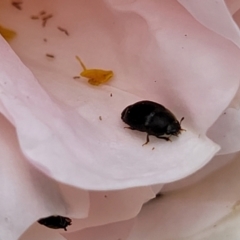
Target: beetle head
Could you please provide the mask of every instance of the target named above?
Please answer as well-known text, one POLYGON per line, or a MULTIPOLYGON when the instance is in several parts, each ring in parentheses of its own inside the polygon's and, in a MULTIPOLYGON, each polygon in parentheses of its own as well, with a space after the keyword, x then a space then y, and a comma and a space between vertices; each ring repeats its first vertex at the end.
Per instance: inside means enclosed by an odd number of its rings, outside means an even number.
POLYGON ((167 127, 167 131, 166 133, 167 135, 171 135, 178 136, 181 132, 182 131, 186 131, 186 130, 181 128, 181 124, 184 119, 184 116, 180 121, 180 122, 176 120, 168 125, 167 127))
POLYGON ((128 108, 125 108, 121 114, 121 118, 126 124, 126 122, 128 119, 129 108, 131 107, 126 107, 128 108))

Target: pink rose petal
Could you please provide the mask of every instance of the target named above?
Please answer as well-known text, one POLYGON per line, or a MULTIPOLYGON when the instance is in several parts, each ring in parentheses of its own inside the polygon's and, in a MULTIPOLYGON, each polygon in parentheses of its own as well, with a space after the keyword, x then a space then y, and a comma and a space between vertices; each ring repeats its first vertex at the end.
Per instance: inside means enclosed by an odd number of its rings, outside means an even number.
POLYGON ((231 15, 234 15, 240 8, 240 1, 238 0, 225 0, 225 2, 228 8, 231 15))
POLYGON ((219 154, 225 154, 237 152, 240 150, 240 113, 239 109, 228 108, 217 121, 212 127, 209 131, 209 137, 214 141, 221 146, 221 150, 220 150, 219 154))
MULTIPOLYGON (((240 112, 239 107, 240 109, 240 92, 239 89, 235 96, 230 105, 219 118, 209 130, 208 135, 214 141, 221 146, 221 151, 217 154, 225 154, 232 153, 236 152, 240 150, 240 112)), ((235 21, 238 26, 240 26, 240 11, 235 11, 234 18, 235 21)), ((234 1, 230 1, 229 4, 234 5, 235 9, 237 9, 237 5, 234 1)))
POLYGON ((191 0, 178 0, 196 19, 205 26, 210 29, 233 42, 238 46, 240 46, 240 34, 239 30, 232 17, 231 14, 235 11, 236 5, 229 1, 230 9, 228 9, 224 0, 209 0, 205 1, 191 0))
MULTIPOLYGON (((119 130, 113 136, 111 127, 107 130, 109 131, 108 137, 104 142, 100 141, 107 132, 103 133, 106 127, 95 127, 84 120, 71 111, 63 112, 64 108, 61 109, 54 103, 50 99, 34 80, 29 72, 22 66, 21 73, 21 77, 18 73, 18 68, 10 69, 6 65, 5 74, 1 79, 8 82, 4 88, 4 94, 1 95, 2 101, 7 108, 11 110, 11 114, 17 127, 22 149, 27 156, 40 169, 47 174, 63 182, 69 183, 76 186, 95 189, 122 188, 122 187, 171 181, 190 173, 197 168, 205 164, 218 149, 216 146, 203 136, 195 136, 189 131, 184 134, 177 140, 179 144, 170 144, 163 142, 162 145, 156 145, 157 139, 152 140, 151 144, 144 148, 142 146, 141 134, 135 133, 131 134, 127 133, 120 122, 117 112, 113 109, 113 115, 105 116, 111 121, 107 126, 118 126, 119 130), (16 74, 21 85, 17 88, 18 84, 11 82, 15 79, 14 74, 16 74), (177 159, 173 153, 174 151, 183 153, 177 159), (129 146, 134 149, 138 149, 138 152, 129 152, 129 146), (200 157, 193 162, 192 160, 196 154, 198 152, 200 157), (89 147, 89 143, 92 149, 98 149, 102 151, 94 153, 89 147), (157 161, 160 153, 165 157, 161 161, 157 161), (154 152, 152 149, 153 145, 155 148, 154 152), (87 126, 83 130, 82 126, 87 126), (95 139, 94 143, 91 139, 95 139)), ((21 63, 15 60, 17 64, 21 63)), ((98 121, 97 116, 95 122, 98 121)))
POLYGON ((26 161, 20 150, 15 131, 12 125, 1 115, 0 120, 1 135, 0 142, 1 166, 0 174, 1 190, 0 204, 1 212, 0 218, 1 234, 1 238, 11 240, 17 239, 32 223, 42 217, 58 213, 59 214, 66 214, 67 206, 62 195, 58 189, 57 183, 56 183, 38 171, 26 161))
POLYGON ((71 233, 67 233, 61 234, 68 240, 87 240, 85 239, 92 240, 98 240, 96 239, 105 240, 110 240, 114 239, 119 240, 126 240, 128 237, 134 225, 135 221, 134 220, 136 219, 131 219, 129 220, 120 222, 112 224, 85 229, 84 230, 71 233))
MULTIPOLYGON (((31 74, 16 57, 4 42, 0 43, 1 55, 0 87, 1 111, 16 127, 22 151, 29 161, 46 174, 62 182, 78 187, 93 189, 115 189, 164 182, 170 182, 188 175, 205 165, 218 150, 218 146, 205 137, 205 133, 228 105, 236 92, 239 84, 239 50, 223 38, 207 30, 194 20, 180 5, 173 1, 164 2, 152 1, 107 1, 109 5, 102 2, 87 2, 75 1, 67 5, 63 0, 56 3, 46 1, 24 1, 24 11, 13 10, 4 2, 1 16, 18 31, 19 37, 12 45, 23 61, 32 71, 46 91, 42 89, 31 74), (146 134, 125 130, 119 116, 123 108, 135 101, 150 98, 164 104, 175 112, 179 120, 182 115, 186 118, 182 126, 188 130, 170 144, 153 138, 148 146, 141 147, 146 134), (73 58, 78 52, 88 66, 114 69, 116 76, 108 85, 99 88, 90 87, 83 78, 73 83, 72 74, 81 70, 73 58), (31 14, 39 11, 43 6, 55 15, 44 29, 28 18, 31 14), (67 25, 71 38, 63 38, 60 32, 54 32, 59 23, 67 25), (57 58, 53 61, 45 58, 45 54, 53 50, 57 58), (47 36, 51 43, 44 46, 43 36, 47 36), (103 119, 99 123, 99 115, 103 119)), ((209 200, 210 193, 215 192, 215 188, 208 190, 210 178, 207 183, 199 184, 201 189, 205 189, 199 199, 198 185, 188 191, 170 196, 160 204, 148 205, 140 216, 133 233, 129 239, 140 239, 147 236, 151 239, 159 239, 159 230, 153 231, 153 226, 166 218, 166 234, 176 234, 169 223, 176 214, 179 219, 177 229, 184 234, 184 225, 193 224, 197 211, 204 216, 195 227, 210 226, 210 222, 226 214, 229 209, 224 209, 225 199, 218 201, 222 196, 220 191, 209 200), (174 196, 183 207, 187 201, 187 209, 176 206, 167 213, 158 209, 162 204, 169 209, 175 203, 174 196), (192 215, 187 210, 194 208, 200 201, 192 215), (154 222, 145 222, 146 217, 154 222), (212 207, 211 202, 220 203, 212 207), (186 220, 182 222, 181 213, 186 220), (150 214, 143 215, 150 209, 150 214), (142 226, 141 219, 144 215, 142 226)), ((107 199, 103 193, 90 193, 93 199, 89 217, 84 220, 73 220, 80 227, 87 227, 128 218, 138 213, 142 203, 151 197, 149 188, 144 188, 145 192, 135 192, 137 199, 134 198, 132 189, 118 205, 130 197, 136 201, 128 203, 123 213, 113 208, 128 191, 107 193, 107 199), (106 199, 110 200, 106 209, 106 199), (127 212, 132 203, 133 208, 127 212), (104 213, 107 208, 109 214, 104 213)), ((87 192, 60 183, 59 199, 69 206, 63 212, 79 218, 86 216, 88 208, 87 192)), ((96 239, 114 236, 118 233, 123 233, 119 238, 126 239, 134 221, 130 220, 123 223, 105 226, 65 235, 77 239, 96 239)), ((237 23, 236 3, 228 3, 232 10, 225 8, 223 2, 218 1, 221 10, 223 29, 212 23, 211 14, 206 17, 200 8, 194 14, 206 18, 208 27, 223 36, 237 42, 239 37, 234 31, 236 27, 229 17, 229 12, 236 12, 234 18, 237 23)), ((35 224, 29 230, 31 234, 23 235, 23 239, 33 239, 35 234, 40 238, 62 239, 57 232, 35 224), (37 233, 42 230, 42 234, 37 233)), ((40 215, 32 212, 26 222, 16 226, 12 235, 16 236, 40 215)), ((228 194, 234 197, 225 201, 231 204, 240 196, 228 194)), ((44 208, 42 214, 52 214, 44 208)), ((217 234, 226 228, 219 227, 217 234)), ((228 147, 230 141, 221 145, 228 147)), ((31 168, 22 157, 27 168, 31 168)), ((208 238, 212 233, 210 234, 200 235, 208 238)), ((221 177, 226 173, 218 172, 221 177)), ((42 204, 37 211, 42 211, 42 204)), ((221 15, 216 14, 216 20, 221 15)))
POLYGON ((159 193, 164 185, 160 184, 156 184, 156 185, 151 186, 152 190, 155 194, 155 195, 159 193))
MULTIPOLYGON (((216 234, 216 228, 219 224, 226 231, 220 231, 226 237, 228 232, 239 232, 239 228, 228 230, 227 222, 232 220, 230 216, 239 215, 239 204, 238 200, 240 197, 238 179, 238 173, 240 168, 239 155, 230 164, 210 175, 201 181, 191 186, 176 192, 166 193, 163 197, 149 203, 141 212, 137 219, 135 226, 127 240, 160 239, 186 239, 205 239, 206 233, 214 233, 220 237, 220 233, 216 234)), ((209 235, 206 239, 224 239, 222 238, 210 238, 209 235)))
POLYGON ((67 229, 70 231, 74 231, 90 227, 102 225, 115 222, 120 221, 126 220, 135 217, 139 213, 142 207, 143 203, 144 203, 155 197, 155 195, 150 187, 142 187, 140 188, 129 188, 131 189, 112 191, 90 192, 90 201, 91 205, 88 217, 84 219, 74 219, 72 225, 67 229))
POLYGON ((34 224, 18 239, 21 240, 58 240, 66 240, 66 238, 65 238, 56 230, 51 229, 47 228, 46 227, 36 223, 34 224))
MULTIPOLYGON (((90 207, 89 212, 85 204, 82 203, 84 199, 77 198, 78 194, 80 198, 81 191, 68 186, 62 187, 65 186, 60 184, 61 191, 64 191, 64 199, 66 202, 66 197, 74 203, 67 202, 66 205, 68 206, 67 211, 67 216, 72 217, 72 225, 67 227, 68 232, 78 231, 82 229, 105 224, 110 223, 121 221, 133 218, 138 214, 144 203, 155 197, 155 195, 151 188, 151 187, 134 188, 118 191, 114 191, 90 192, 90 207), (89 215, 82 219, 78 219, 85 216, 76 215, 84 206, 89 215), (77 201, 79 202, 78 206, 79 208, 77 210, 77 201), (69 212, 69 204, 71 208, 69 212), (75 209, 73 208, 75 205, 75 209)), ((37 223, 35 223, 22 235, 20 240, 24 240, 31 239, 32 235, 37 235, 40 240, 44 234, 52 233, 49 236, 50 239, 53 235, 56 239, 60 233, 64 233, 65 231, 61 229, 57 230, 49 229, 37 223), (52 234, 53 231, 56 234, 52 234)))
POLYGON ((162 189, 163 192, 182 191, 181 190, 199 183, 215 172, 221 168, 223 168, 226 166, 237 157, 237 153, 234 154, 222 155, 213 158, 209 163, 192 175, 189 176, 185 178, 175 182, 167 184, 166 183, 162 189))
POLYGON ((58 187, 59 191, 62 195, 62 199, 63 199, 66 205, 66 214, 63 216, 67 216, 73 218, 84 218, 88 217, 89 213, 90 203, 90 199, 89 192, 82 189, 77 188, 67 185, 59 183, 58 182, 58 187))
MULTIPOLYGON (((239 190, 238 175, 240 168, 239 154, 230 164, 206 177, 201 181, 185 188, 174 192, 166 192, 163 196, 152 201, 145 205, 139 215, 134 219, 117 223, 88 229, 68 234, 64 234, 67 240, 82 240, 86 239, 91 240, 103 239, 140 240, 144 240, 148 239, 155 240, 163 240, 167 239, 176 240, 180 239, 195 240, 213 240, 238 239, 240 233, 239 226, 240 221, 239 202, 240 195, 239 190), (129 225, 134 223, 133 227, 129 230, 129 225)), ((219 157, 214 159, 216 165, 219 157)))
MULTIPOLYGON (((211 32, 196 21, 192 17, 182 6, 175 1, 136 1, 131 4, 120 4, 117 2, 109 0, 115 10, 121 10, 122 15, 126 17, 129 10, 134 15, 140 16, 144 21, 136 17, 134 24, 136 34, 129 34, 129 42, 125 39, 128 49, 136 54, 130 59, 130 52, 122 52, 121 55, 127 54, 125 63, 127 68, 132 67, 132 71, 126 75, 123 70, 119 72, 121 79, 132 79, 127 84, 123 81, 117 81, 115 85, 128 91, 130 90, 145 98, 152 98, 164 104, 168 104, 168 107, 176 112, 175 107, 185 116, 191 117, 191 124, 198 128, 205 129, 215 122, 212 118, 223 111, 223 103, 227 107, 237 90, 239 83, 238 77, 240 73, 237 63, 240 56, 239 49, 227 40, 211 32), (140 60, 132 59, 135 55, 139 56, 140 60), (217 104, 221 105, 221 111, 218 110, 217 104), (138 46, 133 45, 132 42, 138 42, 138 46), (175 103, 181 101, 185 106, 175 103), (223 91, 224 85, 229 89, 223 91), (141 66, 141 72, 139 72, 139 66, 141 66), (140 79, 144 80, 139 84, 140 79), (142 36, 141 41, 138 36, 142 36), (138 49, 139 45, 143 49, 138 49), (132 77, 127 76, 132 73, 132 77), (136 24, 138 19, 139 25, 136 24)), ((132 26, 128 24, 127 29, 132 26)))
MULTIPOLYGON (((98 190, 115 189, 169 182, 185 177, 205 165, 218 150, 218 146, 205 137, 205 133, 231 101, 238 88, 240 71, 238 61, 240 57, 238 49, 230 42, 205 28, 191 17, 181 5, 174 1, 163 2, 151 1, 139 1, 119 7, 111 1, 108 6, 102 1, 85 3, 83 8, 80 0, 68 5, 61 3, 46 2, 45 8, 49 12, 53 12, 54 16, 45 29, 24 14, 32 14, 42 9, 42 2, 29 2, 25 1, 25 12, 17 13, 10 21, 16 24, 16 29, 19 33, 19 39, 14 42, 12 46, 46 89, 48 94, 39 85, 28 70, 20 63, 2 41, 0 62, 8 61, 2 67, 2 86, 4 90, 0 97, 4 107, 8 112, 16 126, 22 150, 29 160, 43 172, 59 181, 78 187, 98 190), (178 119, 184 116, 183 128, 188 130, 170 144, 152 137, 149 145, 141 147, 145 140, 145 134, 124 129, 124 125, 120 119, 121 111, 128 105, 143 99, 152 99, 165 105, 175 113, 178 119), (89 86, 83 78, 77 82, 72 79, 73 74, 81 71, 74 57, 78 53, 87 66, 114 70, 116 76, 109 85, 96 88, 89 86), (65 25, 71 34, 68 38, 55 29, 60 23, 65 25), (50 51, 56 55, 56 61, 50 62, 44 55, 50 51), (47 46, 43 40, 46 35, 48 39, 47 46), (98 120, 101 115, 102 121, 98 120)), ((1 16, 12 16, 12 8, 5 7, 1 16)))

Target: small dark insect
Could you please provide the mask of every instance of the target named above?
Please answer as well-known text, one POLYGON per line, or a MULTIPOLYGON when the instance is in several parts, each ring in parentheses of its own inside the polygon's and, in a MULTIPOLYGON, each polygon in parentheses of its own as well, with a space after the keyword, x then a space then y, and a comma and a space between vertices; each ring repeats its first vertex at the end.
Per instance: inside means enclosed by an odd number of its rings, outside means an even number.
POLYGON ((142 145, 146 145, 149 141, 149 136, 152 135, 158 138, 163 139, 167 141, 171 141, 170 138, 171 135, 178 136, 184 129, 181 128, 181 123, 184 118, 182 118, 179 122, 173 114, 167 109, 163 106, 157 103, 150 101, 141 101, 136 103, 125 108, 121 115, 121 119, 131 127, 126 127, 132 130, 136 130, 147 133, 146 142, 142 145), (162 135, 169 135, 165 136, 162 135))
POLYGON ((22 10, 22 5, 21 7, 22 2, 20 1, 12 1, 12 3, 11 4, 16 8, 19 10, 22 10))
POLYGON ((51 54, 48 54, 47 52, 46 56, 50 58, 55 58, 55 56, 51 54))
POLYGON ((102 118, 103 117, 99 116, 99 120, 102 120, 102 118))
POLYGON ((113 96, 111 92, 110 97, 112 97, 113 96))
POLYGON ((59 30, 63 32, 68 36, 69 36, 69 32, 65 29, 61 27, 57 27, 58 29, 59 30))
POLYGON ((54 216, 45 217, 47 218, 42 218, 38 220, 38 223, 45 226, 49 228, 55 229, 59 229, 62 228, 66 231, 67 231, 67 227, 71 225, 72 221, 70 218, 65 217, 57 215, 52 215, 54 216))

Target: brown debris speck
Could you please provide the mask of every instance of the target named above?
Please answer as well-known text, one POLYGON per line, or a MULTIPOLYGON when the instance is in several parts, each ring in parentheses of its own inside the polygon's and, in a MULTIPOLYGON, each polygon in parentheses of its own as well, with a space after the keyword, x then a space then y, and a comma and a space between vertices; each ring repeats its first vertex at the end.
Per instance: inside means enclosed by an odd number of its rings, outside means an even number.
POLYGON ((47 23, 48 20, 54 16, 51 14, 48 15, 42 18, 42 26, 45 27, 47 23))
POLYGON ((32 18, 31 19, 35 20, 39 19, 39 17, 34 15, 30 17, 32 18))
POLYGON ((65 33, 65 35, 69 36, 69 32, 65 29, 61 27, 57 27, 58 29, 59 30, 65 33))
POLYGON ((55 58, 55 56, 51 54, 48 54, 47 52, 46 56, 50 58, 55 58))
POLYGON ((161 193, 157 193, 156 196, 156 198, 161 198, 165 195, 161 193))
POLYGON ((102 120, 102 118, 103 117, 99 116, 99 120, 102 120))
POLYGON ((110 97, 112 97, 113 96, 111 92, 110 97))
POLYGON ((18 1, 12 1, 11 5, 12 3, 12 7, 13 6, 19 10, 22 10, 22 6, 20 5, 24 2, 18 1))
POLYGON ((42 40, 45 42, 47 42, 47 39, 45 38, 42 40))
POLYGON ((73 79, 79 79, 81 77, 79 76, 74 76, 73 79))
POLYGON ((151 149, 154 150, 156 148, 154 147, 151 149))
POLYGON ((51 14, 49 14, 47 15, 42 18, 43 20, 47 20, 53 17, 53 15, 51 14))
POLYGON ((45 15, 46 13, 46 11, 42 10, 42 12, 41 10, 39 14, 41 15, 45 15))
POLYGON ((42 26, 45 27, 47 23, 48 20, 54 16, 51 14, 47 14, 47 12, 45 11, 40 11, 40 13, 35 15, 33 15, 32 14, 31 19, 36 20, 41 19, 42 21, 42 26))

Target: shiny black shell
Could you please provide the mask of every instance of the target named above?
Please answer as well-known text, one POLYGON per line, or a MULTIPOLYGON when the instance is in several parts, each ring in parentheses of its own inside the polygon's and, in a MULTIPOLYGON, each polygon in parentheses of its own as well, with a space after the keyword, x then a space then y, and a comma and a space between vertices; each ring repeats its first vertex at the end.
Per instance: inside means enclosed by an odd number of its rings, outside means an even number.
POLYGON ((121 114, 121 118, 124 122, 130 126, 129 129, 136 130, 147 133, 147 142, 149 141, 148 136, 151 135, 168 140, 166 141, 170 140, 169 137, 161 137, 164 135, 169 135, 169 136, 173 135, 178 136, 182 129, 180 124, 183 119, 179 122, 176 118, 173 113, 172 113, 162 105, 151 101, 141 101, 136 103, 125 108, 121 114))
POLYGON ((71 225, 72 220, 69 218, 57 215, 53 215, 55 216, 51 216, 44 218, 39 219, 38 222, 40 224, 50 228, 57 229, 63 228, 66 232, 68 226, 71 225))

